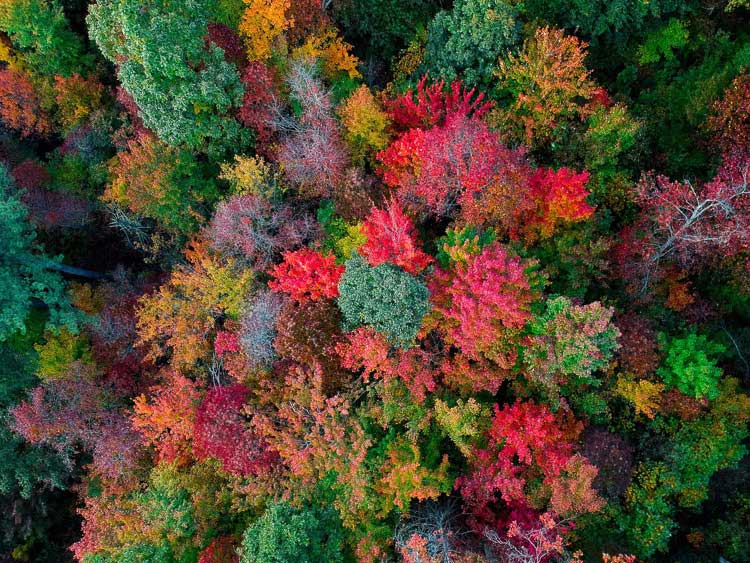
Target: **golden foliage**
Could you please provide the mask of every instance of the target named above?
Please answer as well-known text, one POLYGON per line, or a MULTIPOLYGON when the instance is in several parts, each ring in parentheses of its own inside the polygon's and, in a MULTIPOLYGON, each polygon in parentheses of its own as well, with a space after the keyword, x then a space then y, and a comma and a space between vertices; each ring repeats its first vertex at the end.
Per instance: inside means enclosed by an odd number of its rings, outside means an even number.
POLYGON ((323 62, 323 72, 327 78, 334 79, 338 73, 345 73, 352 79, 362 77, 357 68, 359 61, 351 52, 352 46, 344 41, 338 34, 337 29, 329 28, 319 34, 315 34, 308 38, 304 44, 292 51, 292 58, 305 60, 316 59, 320 58, 323 62))
POLYGON ((179 267, 174 270, 168 283, 164 284, 154 293, 141 298, 137 316, 137 323, 139 334, 139 344, 148 348, 148 358, 155 360, 171 352, 171 364, 177 368, 189 368, 210 351, 209 336, 214 330, 216 319, 223 317, 235 318, 248 293, 253 273, 248 270, 239 270, 231 259, 223 260, 216 254, 210 251, 206 243, 194 241, 185 252, 189 266, 179 267))
POLYGON ((234 155, 234 163, 222 163, 219 178, 229 182, 233 193, 237 195, 257 195, 267 197, 280 189, 276 174, 271 165, 259 156, 250 156, 234 155))
POLYGON ((293 19, 288 19, 286 14, 291 5, 290 0, 244 0, 247 7, 242 16, 239 26, 239 32, 244 37, 248 60, 253 61, 265 61, 271 56, 275 43, 280 39, 284 32, 295 25, 293 19))
POLYGON ((360 85, 341 105, 338 111, 345 130, 345 140, 350 148, 353 161, 357 163, 362 163, 368 158, 373 156, 388 145, 389 139, 387 132, 389 121, 387 114, 382 110, 372 93, 366 85, 360 85))
POLYGON ((635 381, 625 376, 618 377, 615 389, 616 393, 634 405, 636 414, 643 414, 650 419, 654 418, 655 412, 659 407, 660 394, 664 391, 666 385, 659 383, 653 383, 647 380, 641 380, 635 381))

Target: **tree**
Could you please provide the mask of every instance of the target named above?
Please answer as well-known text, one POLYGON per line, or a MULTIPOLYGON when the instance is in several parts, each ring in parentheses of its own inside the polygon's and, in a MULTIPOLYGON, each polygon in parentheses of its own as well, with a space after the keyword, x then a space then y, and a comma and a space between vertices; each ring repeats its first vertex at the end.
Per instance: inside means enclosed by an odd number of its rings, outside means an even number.
POLYGON ((300 118, 284 115, 278 110, 277 126, 283 134, 283 139, 279 147, 278 158, 284 169, 287 179, 297 186, 303 195, 313 197, 327 197, 331 195, 333 187, 343 180, 348 158, 338 122, 334 117, 330 91, 323 84, 309 60, 304 59, 293 62, 286 80, 292 99, 301 106, 300 118))
POLYGON ((291 206, 281 203, 275 203, 259 195, 247 194, 229 198, 219 203, 209 229, 209 237, 217 250, 250 266, 259 269, 265 269, 272 265, 283 252, 294 250, 316 239, 319 232, 315 219, 305 213, 295 213, 291 206))
POLYGON ((412 128, 428 129, 437 125, 443 125, 449 120, 458 116, 479 118, 484 116, 493 104, 484 100, 484 93, 480 92, 475 96, 476 88, 466 89, 461 81, 454 81, 447 87, 444 79, 427 84, 429 76, 424 74, 417 84, 416 91, 410 87, 406 92, 391 99, 386 99, 384 103, 394 127, 400 132, 404 132, 412 128))
POLYGON ((452 478, 448 475, 449 464, 448 455, 444 454, 436 468, 432 469, 427 467, 426 461, 418 445, 407 438, 401 438, 389 443, 386 449, 386 461, 378 470, 379 479, 376 486, 376 491, 385 496, 384 502, 385 506, 384 510, 390 511, 394 506, 403 512, 407 512, 412 501, 436 500, 440 495, 449 493, 452 488, 452 478))
POLYGON ((660 399, 666 385, 660 383, 654 383, 645 379, 636 381, 626 377, 619 377, 616 384, 615 390, 616 394, 622 397, 631 403, 635 410, 636 415, 642 414, 648 418, 653 420, 660 407, 660 399))
POLYGON ((53 131, 46 111, 41 107, 39 97, 33 84, 26 73, 20 70, 2 69, 0 73, 0 119, 10 128, 18 131, 22 137, 29 137, 35 135, 46 137, 53 131))
POLYGON ((244 144, 239 124, 232 116, 242 99, 243 89, 237 68, 225 60, 224 53, 216 44, 205 42, 211 0, 173 3, 166 0, 150 0, 145 4, 139 0, 102 0, 91 7, 87 19, 90 35, 106 58, 118 66, 118 76, 123 87, 133 98, 146 127, 155 131, 161 140, 170 145, 183 144, 192 149, 208 149, 215 153, 244 144))
POLYGON ((333 299, 338 297, 338 286, 339 280, 344 270, 344 266, 336 266, 334 255, 324 255, 307 247, 299 250, 284 253, 284 258, 283 262, 275 266, 269 273, 273 279, 269 281, 269 286, 272 290, 289 294, 297 302, 318 301, 324 299, 333 299))
POLYGON ((133 412, 131 419, 133 426, 141 435, 147 444, 155 446, 157 451, 157 461, 188 463, 192 456, 192 443, 194 428, 195 412, 200 400, 199 387, 195 382, 176 372, 168 372, 163 383, 151 388, 148 395, 142 393, 133 400, 133 412))
POLYGON ((193 242, 185 252, 188 265, 177 267, 172 273, 169 281, 152 293, 141 297, 137 311, 138 343, 147 350, 147 357, 154 360, 167 356, 175 368, 189 368, 210 350, 207 335, 214 332, 217 320, 223 316, 237 317, 246 296, 253 273, 247 270, 238 271, 235 262, 230 259, 223 261, 202 242, 193 242))
POLYGON ((239 556, 236 550, 233 537, 228 536, 222 536, 212 541, 201 554, 198 563, 239 563, 239 556))
POLYGON ((727 155, 714 178, 705 184, 697 186, 690 182, 671 181, 663 176, 645 175, 637 186, 637 200, 642 210, 634 224, 627 227, 621 235, 622 241, 615 250, 616 259, 626 279, 640 285, 641 292, 649 287, 653 278, 658 279, 663 273, 663 261, 672 260, 681 268, 688 268, 717 256, 733 256, 748 244, 750 197, 747 158, 739 155, 727 155))
POLYGON ((111 181, 101 198, 105 201, 118 204, 134 212, 157 221, 169 231, 186 235, 194 232, 205 220, 209 206, 217 199, 218 195, 214 181, 210 179, 192 152, 168 146, 151 135, 142 135, 128 142, 127 150, 118 154, 110 164, 111 181))
POLYGON ((334 3, 330 6, 333 16, 346 32, 346 37, 353 37, 355 45, 364 50, 368 61, 390 61, 413 37, 414 31, 419 25, 426 26, 437 8, 435 4, 426 0, 347 0, 334 3))
POLYGON ((657 552, 664 552, 677 525, 674 519, 674 508, 670 500, 676 484, 674 475, 661 463, 650 462, 639 465, 634 473, 633 480, 625 495, 625 511, 618 516, 617 523, 633 553, 640 557, 651 557, 657 552))
POLYGON ((511 149, 504 145, 499 136, 477 117, 487 108, 478 104, 482 98, 472 101, 472 91, 463 93, 454 85, 451 95, 441 99, 434 90, 419 91, 416 104, 410 93, 392 108, 393 117, 413 126, 377 155, 381 165, 380 172, 385 183, 395 189, 400 202, 416 213, 441 217, 457 217, 463 226, 482 225, 500 226, 513 238, 536 239, 549 237, 559 225, 586 220, 595 210, 585 201, 589 193, 586 187, 589 177, 588 172, 576 173, 569 169, 534 169, 528 164, 523 148, 511 149), (421 128, 435 123, 431 128, 421 128))
MULTIPOLYGON (((506 532, 502 535, 493 530, 487 530, 484 535, 493 547, 507 563, 541 563, 548 560, 556 560, 566 554, 565 548, 567 543, 564 537, 569 528, 563 518, 556 520, 552 514, 545 512, 532 522, 520 522, 512 520, 506 532)), ((578 558, 570 561, 580 561, 578 558)))
POLYGON ((486 431, 491 419, 490 410, 487 406, 479 403, 473 397, 466 400, 458 399, 453 407, 438 398, 435 402, 435 420, 442 430, 458 448, 465 457, 470 458, 486 431))
POLYGON ((557 385, 569 385, 574 387, 583 384, 599 385, 594 376, 594 372, 606 368, 614 352, 618 348, 617 339, 620 333, 611 320, 614 311, 596 302, 584 306, 574 305, 568 298, 560 296, 546 301, 544 312, 531 320, 529 327, 533 341, 523 352, 525 371, 529 378, 546 386, 555 394, 557 385))
POLYGON ((70 466, 77 445, 92 455, 91 473, 105 479, 117 479, 129 474, 136 466, 139 453, 137 436, 130 426, 126 417, 114 405, 117 398, 109 388, 96 381, 94 368, 79 363, 65 379, 47 381, 30 391, 27 399, 14 407, 11 412, 12 418, 10 427, 29 442, 47 446, 59 452, 70 466))
POLYGON ((564 428, 546 407, 529 402, 518 402, 500 408, 496 405, 492 424, 487 434, 488 444, 486 448, 476 451, 472 457, 470 472, 457 480, 457 486, 464 500, 480 522, 492 524, 497 522, 497 515, 492 509, 500 499, 508 506, 530 506, 541 508, 549 502, 552 510, 560 510, 562 516, 567 517, 599 510, 603 504, 591 487, 596 471, 583 456, 574 453, 573 439, 581 428, 564 428), (574 491, 578 501, 573 501, 561 490, 574 491))
POLYGON ((64 327, 56 332, 48 331, 45 335, 45 340, 43 344, 35 344, 35 349, 38 354, 39 365, 36 373, 39 378, 43 380, 62 379, 66 377, 74 362, 93 365, 94 362, 88 340, 81 335, 72 333, 64 327))
POLYGON ((280 563, 295 560, 305 563, 315 563, 321 561, 335 563, 344 561, 343 548, 343 539, 340 520, 332 509, 308 506, 295 508, 286 503, 276 503, 269 506, 259 519, 244 532, 240 553, 240 563, 280 563))
POLYGON ((524 217, 522 212, 517 215, 517 229, 523 231, 527 240, 534 240, 535 237, 546 238, 550 237, 561 223, 574 223, 588 219, 594 212, 594 208, 587 203, 586 199, 589 194, 586 188, 589 178, 588 172, 576 173, 568 168, 561 168, 557 170, 545 169, 539 169, 529 178, 529 192, 527 196, 534 202, 535 208, 529 217, 524 217))
POLYGON ((320 366, 306 367, 278 363, 275 378, 269 378, 263 396, 272 399, 276 409, 267 414, 260 412, 255 415, 253 423, 278 453, 287 472, 289 487, 296 491, 298 498, 320 499, 321 486, 330 487, 332 498, 329 504, 338 511, 344 526, 353 531, 364 519, 373 517, 378 503, 372 496, 373 477, 366 463, 372 442, 359 419, 352 415, 354 407, 341 393, 326 397, 323 391, 325 379, 320 366))
POLYGON ((274 116, 272 111, 273 105, 280 98, 274 79, 273 73, 269 67, 258 61, 251 61, 243 71, 241 77, 245 90, 241 106, 237 115, 238 120, 245 126, 254 130, 256 135, 256 149, 262 151, 268 151, 267 145, 271 142, 275 131, 273 120, 274 116))
POLYGON ((461 527, 460 516, 456 500, 449 498, 436 501, 426 501, 418 503, 414 509, 410 511, 409 517, 401 519, 394 535, 395 548, 405 563, 439 563, 445 561, 460 563, 479 563, 484 558, 466 546, 463 537, 466 531, 461 527))
POLYGON ((431 355, 418 347, 414 347, 407 350, 393 347, 386 336, 369 327, 360 327, 344 336, 346 338, 336 344, 335 349, 340 358, 341 366, 349 370, 361 373, 362 380, 367 382, 373 379, 382 379, 387 386, 400 379, 413 398, 417 403, 424 403, 428 393, 436 391, 438 384, 438 372, 431 355))
POLYGON ((16 334, 10 339, 0 342, 0 355, 4 359, 0 365, 0 408, 4 413, 0 419, 0 540, 0 553, 10 553, 19 546, 28 546, 28 550, 41 556, 65 558, 67 537, 55 537, 59 530, 67 529, 67 524, 73 516, 66 505, 65 498, 72 470, 68 456, 42 444, 31 444, 11 429, 13 420, 7 411, 26 397, 28 392, 38 381, 34 375, 36 364, 33 344, 40 336, 44 323, 38 314, 27 322, 28 328, 24 335, 16 334))
POLYGON ((322 390, 327 396, 339 391, 343 383, 349 379, 349 375, 342 370, 334 348, 340 337, 341 313, 334 303, 325 300, 316 302, 310 301, 300 303, 288 302, 282 308, 276 323, 276 336, 273 341, 273 347, 280 357, 310 369, 320 366, 323 374, 322 390))
POLYGON ((391 201, 385 209, 373 208, 369 215, 362 224, 360 230, 367 240, 357 251, 367 259, 371 266, 377 266, 388 262, 396 265, 412 275, 417 275, 431 263, 432 259, 419 248, 418 241, 412 220, 405 214, 397 202, 391 201))
MULTIPOLYGON (((292 58, 298 60, 317 60, 322 68, 323 76, 333 82, 343 80, 343 84, 347 84, 347 77, 350 84, 356 79, 362 77, 357 68, 359 61, 351 52, 352 46, 342 39, 335 28, 329 27, 308 37, 304 43, 292 52, 292 58)), ((321 0, 312 0, 318 2, 321 0)))
POLYGON ((275 43, 281 39, 285 31, 294 26, 294 20, 287 17, 286 13, 291 8, 290 0, 244 0, 246 7, 239 24, 239 30, 245 41, 248 60, 263 62, 270 58, 275 43))
POLYGON ((468 117, 462 112, 452 112, 446 117, 444 124, 429 129, 411 128, 376 156, 381 164, 380 170, 385 184, 396 189, 399 201, 408 208, 419 214, 446 217, 455 217, 460 209, 477 209, 483 193, 505 173, 518 167, 524 152, 508 149, 483 121, 475 117, 468 117))
POLYGON ((697 398, 715 399, 719 396, 718 381, 723 372, 716 364, 716 357, 726 351, 725 347, 720 344, 710 341, 706 336, 693 333, 681 338, 673 338, 665 343, 665 357, 662 365, 656 372, 668 387, 675 387, 687 395, 697 398))
POLYGON ((268 366, 277 358, 273 344, 277 334, 277 319, 285 302, 281 296, 274 292, 267 290, 258 293, 253 299, 248 302, 241 316, 240 343, 246 355, 251 366, 268 366))
POLYGON ((381 108, 369 88, 363 84, 358 88, 345 100, 341 104, 337 110, 344 128, 344 138, 351 153, 352 161, 356 164, 360 165, 373 160, 376 153, 387 146, 389 138, 387 129, 390 124, 388 116, 381 108))
POLYGON ((520 340, 523 327, 531 318, 531 305, 540 296, 533 277, 526 274, 534 265, 512 255, 496 242, 483 249, 480 255, 470 256, 465 264, 456 264, 454 273, 437 271, 430 286, 432 297, 431 301, 438 317, 438 327, 447 340, 459 348, 466 357, 477 360, 485 356, 505 369, 509 369, 515 364, 517 357, 516 347, 520 340))
POLYGON ((234 195, 254 195, 272 199, 277 198, 284 191, 280 185, 279 172, 262 157, 235 155, 232 162, 220 163, 221 172, 219 178, 228 182, 234 195))
POLYGON ((731 84, 724 92, 722 98, 713 104, 712 111, 706 122, 705 128, 712 134, 717 147, 722 154, 727 154, 736 151, 747 153, 750 149, 750 75, 744 74, 734 79, 731 84))
POLYGON ((467 226, 460 229, 448 229, 445 235, 437 239, 436 244, 438 250, 436 258, 439 263, 443 268, 447 268, 455 263, 466 263, 471 255, 479 255, 484 247, 494 242, 496 238, 493 228, 482 231, 478 231, 475 227, 467 226))
POLYGON ((363 258, 355 254, 347 263, 338 285, 339 296, 337 302, 344 316, 344 327, 350 330, 362 324, 368 325, 383 333, 394 343, 407 348, 414 340, 425 316, 429 310, 428 298, 429 294, 425 285, 396 266, 385 264, 373 267, 367 264, 363 258))
POLYGON ((103 106, 105 91, 104 87, 99 81, 95 75, 89 75, 85 79, 77 73, 73 73, 70 77, 55 76, 56 101, 60 121, 64 131, 69 131, 84 123, 91 114, 103 106))
POLYGON ((489 85, 497 58, 513 47, 518 38, 519 26, 516 20, 517 12, 513 6, 502 0, 460 0, 455 3, 451 12, 440 11, 429 24, 425 60, 427 67, 437 75, 450 81, 460 78, 470 85, 489 85))
POLYGON ((225 471, 240 475, 258 474, 269 470, 276 461, 278 456, 265 442, 261 437, 248 427, 243 417, 242 412, 249 390, 241 384, 234 384, 224 387, 216 387, 209 389, 196 412, 194 426, 194 451, 197 459, 214 458, 220 460, 225 471))
POLYGON ((619 0, 615 3, 599 0, 532 0, 525 6, 527 15, 531 19, 537 18, 542 21, 553 22, 557 25, 586 38, 594 45, 598 47, 597 60, 609 55, 612 61, 601 65, 606 67, 620 63, 621 57, 611 57, 631 41, 637 41, 645 29, 672 14, 680 14, 691 10, 694 5, 674 2, 667 0, 659 0, 645 4, 631 0, 619 0))
POLYGON ((5 234, 5 241, 0 254, 0 343, 18 331, 25 332, 26 328, 25 322, 35 303, 43 303, 50 314, 46 324, 51 328, 57 326, 64 326, 72 330, 76 329, 78 317, 68 301, 63 280, 57 271, 59 263, 43 254, 40 246, 36 241, 36 234, 27 222, 27 211, 21 202, 13 195, 10 177, 5 167, 0 164, 0 228, 5 234))
POLYGON ((34 72, 51 77, 57 75, 69 77, 76 71, 85 71, 92 65, 93 59, 90 55, 84 53, 84 47, 81 38, 70 29, 61 4, 58 0, 47 1, 39 0, 12 0, 5 4, 0 22, 0 29, 9 35, 14 46, 18 49, 24 61, 34 72))
POLYGON ((587 114, 580 100, 587 101, 592 97, 595 87, 584 64, 586 45, 573 36, 566 36, 562 30, 547 27, 537 28, 533 38, 526 41, 522 50, 518 55, 510 54, 506 60, 500 59, 498 73, 500 91, 512 100, 509 108, 497 111, 493 117, 498 126, 514 141, 523 142, 532 147, 544 146, 560 135, 558 129, 564 130, 566 124, 587 114))

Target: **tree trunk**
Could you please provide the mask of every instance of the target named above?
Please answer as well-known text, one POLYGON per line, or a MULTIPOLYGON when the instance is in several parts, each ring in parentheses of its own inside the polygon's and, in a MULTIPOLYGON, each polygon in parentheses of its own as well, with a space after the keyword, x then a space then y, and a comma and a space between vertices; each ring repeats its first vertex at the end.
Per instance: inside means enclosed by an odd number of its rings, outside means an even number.
POLYGON ((106 274, 63 264, 52 261, 47 261, 45 264, 45 269, 59 272, 63 274, 90 279, 102 280, 108 277, 106 274))

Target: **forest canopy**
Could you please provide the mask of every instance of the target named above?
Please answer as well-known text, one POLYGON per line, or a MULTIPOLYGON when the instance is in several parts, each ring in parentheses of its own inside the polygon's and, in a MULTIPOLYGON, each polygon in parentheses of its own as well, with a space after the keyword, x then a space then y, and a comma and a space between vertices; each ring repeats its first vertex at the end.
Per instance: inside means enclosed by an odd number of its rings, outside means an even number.
POLYGON ((0 498, 0 561, 4 563, 529 563, 750 562, 750 2, 738 0, 0 0, 0 498))

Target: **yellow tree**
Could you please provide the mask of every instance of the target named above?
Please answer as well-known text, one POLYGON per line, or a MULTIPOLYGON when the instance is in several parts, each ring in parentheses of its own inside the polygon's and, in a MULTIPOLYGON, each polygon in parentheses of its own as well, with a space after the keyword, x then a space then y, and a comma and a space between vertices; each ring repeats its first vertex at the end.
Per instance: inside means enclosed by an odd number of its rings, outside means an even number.
POLYGON ((284 32, 294 26, 294 20, 286 16, 291 5, 290 0, 244 0, 247 7, 242 16, 239 26, 239 30, 245 41, 249 61, 266 61, 271 55, 274 45, 284 32))
POLYGON ((152 294, 143 297, 140 302, 137 323, 139 334, 139 343, 147 348, 149 358, 153 360, 171 354, 172 365, 177 368, 190 368, 198 360, 209 352, 210 348, 208 336, 214 333, 217 320, 227 317, 236 317, 249 289, 252 277, 252 271, 238 269, 232 259, 223 260, 203 242, 193 242, 186 251, 186 257, 189 265, 174 270, 169 281, 152 294))

